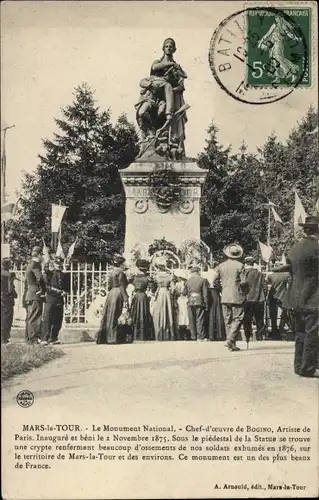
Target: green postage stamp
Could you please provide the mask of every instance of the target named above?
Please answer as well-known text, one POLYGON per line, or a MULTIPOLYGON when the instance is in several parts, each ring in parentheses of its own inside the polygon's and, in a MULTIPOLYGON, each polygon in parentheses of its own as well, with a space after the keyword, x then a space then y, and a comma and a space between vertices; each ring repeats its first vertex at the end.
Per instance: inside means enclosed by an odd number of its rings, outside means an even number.
POLYGON ((311 87, 311 7, 288 7, 283 9, 255 8, 246 10, 246 39, 247 63, 246 84, 256 87, 270 86, 289 87, 311 87))

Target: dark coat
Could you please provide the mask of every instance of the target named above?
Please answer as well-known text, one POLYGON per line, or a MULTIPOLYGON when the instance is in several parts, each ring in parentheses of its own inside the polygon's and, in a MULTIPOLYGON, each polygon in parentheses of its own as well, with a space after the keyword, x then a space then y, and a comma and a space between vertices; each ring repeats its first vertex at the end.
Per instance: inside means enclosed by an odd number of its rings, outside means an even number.
POLYGON ((25 281, 26 292, 25 293, 25 299, 27 302, 31 301, 35 301, 42 300, 41 298, 45 293, 45 285, 43 277, 41 270, 41 265, 39 262, 32 260, 28 265, 26 270, 25 281))
POLYGON ((287 291, 288 284, 290 273, 288 272, 279 272, 277 273, 275 272, 268 275, 267 282, 270 286, 268 300, 274 299, 282 303, 287 291))
POLYGON ((118 287, 120 288, 124 302, 128 300, 128 296, 126 290, 128 285, 128 281, 126 276, 122 268, 114 268, 111 272, 109 277, 108 284, 108 291, 118 287))
POLYGON ((246 293, 246 302, 263 302, 265 299, 264 289, 265 287, 264 277, 262 273, 256 268, 251 267, 244 270, 244 274, 246 285, 247 292, 246 293))
POLYGON ((56 270, 50 271, 49 270, 44 273, 44 280, 46 288, 46 302, 51 303, 60 304, 64 304, 64 297, 62 292, 69 293, 69 280, 67 274, 60 270, 56 270))
POLYGON ((192 273, 192 274, 185 284, 185 287, 188 298, 188 306, 192 306, 205 307, 206 310, 208 310, 208 281, 196 273, 192 273))
POLYGON ((291 250, 288 256, 287 260, 292 276, 292 280, 285 298, 285 307, 299 311, 312 311, 318 309, 319 297, 319 247, 318 240, 314 237, 309 236, 296 243, 291 250))
POLYGON ((14 299, 16 299, 17 295, 13 281, 11 272, 5 269, 1 268, 1 302, 2 304, 9 303, 14 303, 14 299))

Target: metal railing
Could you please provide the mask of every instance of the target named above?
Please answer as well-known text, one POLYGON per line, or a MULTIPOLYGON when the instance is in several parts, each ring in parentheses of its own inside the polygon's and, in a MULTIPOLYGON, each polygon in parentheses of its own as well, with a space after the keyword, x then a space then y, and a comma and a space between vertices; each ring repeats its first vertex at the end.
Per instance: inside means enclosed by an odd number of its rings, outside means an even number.
MULTIPOLYGON (((101 314, 107 293, 107 285, 111 267, 107 264, 102 264, 71 262, 70 267, 63 271, 68 275, 70 286, 69 292, 66 297, 64 312, 64 328, 77 328, 95 326, 99 324, 101 314)), ((18 297, 15 302, 15 306, 14 321, 16 325, 25 320, 25 310, 23 307, 23 298, 26 266, 15 266, 14 270, 17 280, 15 284, 18 297)))

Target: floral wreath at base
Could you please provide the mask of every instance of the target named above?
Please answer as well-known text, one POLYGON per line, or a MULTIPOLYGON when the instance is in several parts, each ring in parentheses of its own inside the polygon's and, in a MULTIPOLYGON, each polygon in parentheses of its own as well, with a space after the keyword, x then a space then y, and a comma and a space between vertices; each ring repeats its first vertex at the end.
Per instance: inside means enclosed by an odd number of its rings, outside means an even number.
POLYGON ((155 202, 160 209, 168 210, 175 204, 181 200, 181 184, 179 175, 172 166, 160 164, 161 165, 156 165, 152 172, 149 173, 148 183, 150 190, 150 196, 155 202))

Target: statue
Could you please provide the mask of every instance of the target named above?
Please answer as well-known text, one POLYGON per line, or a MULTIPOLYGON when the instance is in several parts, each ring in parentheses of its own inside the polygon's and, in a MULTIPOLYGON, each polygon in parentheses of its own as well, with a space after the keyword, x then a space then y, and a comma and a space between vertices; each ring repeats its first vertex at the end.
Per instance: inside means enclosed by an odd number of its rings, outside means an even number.
POLYGON ((185 136, 186 110, 190 107, 185 104, 183 97, 184 87, 184 81, 187 77, 186 74, 173 58, 176 48, 175 42, 172 38, 168 38, 164 41, 163 48, 163 54, 162 58, 153 62, 149 77, 143 78, 140 82, 141 91, 139 101, 135 106, 136 110, 136 118, 141 133, 140 150, 138 158, 142 158, 146 153, 150 154, 154 154, 173 160, 177 160, 185 157, 185 151, 184 144, 185 136))

